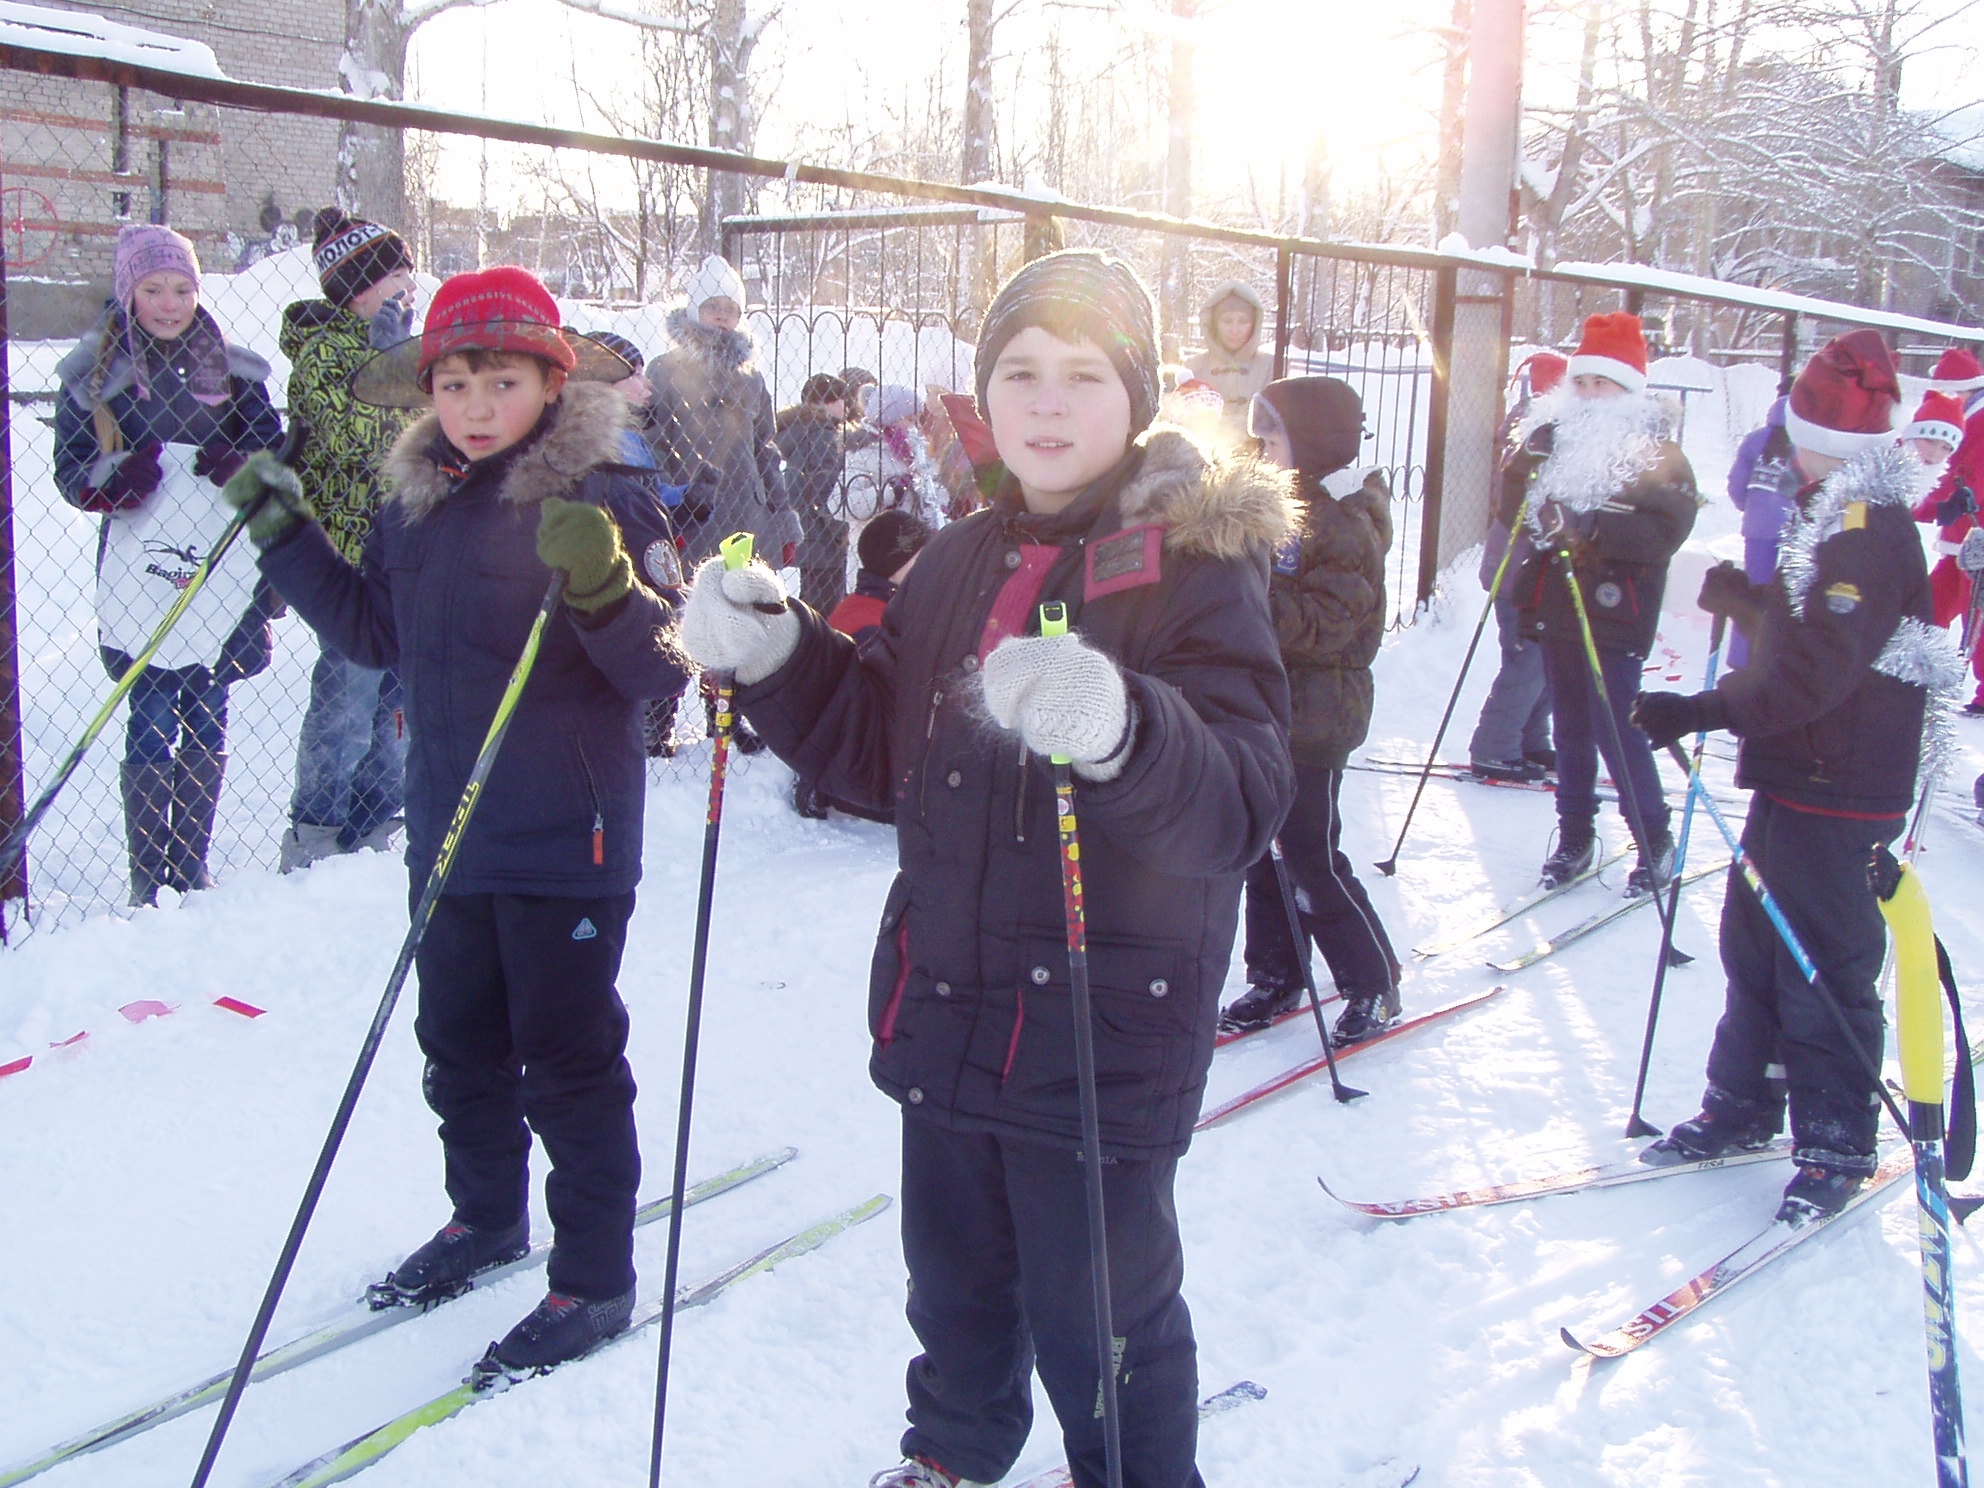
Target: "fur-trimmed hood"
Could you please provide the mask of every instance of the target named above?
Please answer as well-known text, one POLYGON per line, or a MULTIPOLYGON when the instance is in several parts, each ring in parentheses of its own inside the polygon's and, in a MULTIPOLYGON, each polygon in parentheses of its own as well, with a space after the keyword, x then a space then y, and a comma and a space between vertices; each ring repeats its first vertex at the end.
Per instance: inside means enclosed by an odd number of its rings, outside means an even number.
POLYGON ((712 376, 728 373, 744 375, 757 371, 758 346, 747 321, 742 321, 735 330, 722 330, 705 325, 685 308, 679 307, 668 314, 665 325, 673 347, 657 361, 675 355, 696 363, 712 376))
POLYGON ((1271 550, 1295 524, 1297 517, 1294 475, 1247 456, 1214 456, 1182 428, 1155 424, 1138 441, 1143 460, 1118 495, 1118 509, 1126 524, 1152 522, 1164 524, 1166 549, 1203 553, 1216 558, 1239 558, 1263 546, 1271 550))
MULTIPOLYGON (((568 497, 575 482, 598 466, 622 460, 622 435, 631 426, 625 397, 607 385, 568 381, 547 416, 552 421, 523 451, 511 459, 498 488, 499 500, 521 504, 538 502, 549 496, 568 497)), ((445 499, 461 478, 446 471, 437 457, 439 448, 447 448, 436 413, 429 411, 396 441, 384 468, 394 498, 416 522, 445 499)))
MULTIPOLYGON (((80 406, 89 407, 85 392, 104 338, 110 332, 109 317, 107 312, 57 364, 56 375, 60 386, 80 406)), ((229 375, 244 382, 255 383, 266 382, 272 372, 271 364, 263 357, 245 346, 229 341, 226 345, 229 375)), ((98 396, 104 401, 136 384, 136 370, 126 347, 119 345, 111 350, 107 376, 98 396)), ((202 306, 199 314, 209 315, 202 306)))

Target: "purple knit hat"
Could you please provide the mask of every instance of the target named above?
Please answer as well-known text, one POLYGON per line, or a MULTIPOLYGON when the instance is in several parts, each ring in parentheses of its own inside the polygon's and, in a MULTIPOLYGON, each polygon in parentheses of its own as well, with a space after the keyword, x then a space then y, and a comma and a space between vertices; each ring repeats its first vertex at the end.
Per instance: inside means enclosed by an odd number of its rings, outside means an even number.
POLYGON ((128 309, 138 283, 149 275, 162 271, 173 271, 186 275, 197 287, 202 275, 195 248, 190 240, 167 226, 155 224, 128 224, 121 229, 115 246, 113 265, 113 293, 118 304, 128 309))

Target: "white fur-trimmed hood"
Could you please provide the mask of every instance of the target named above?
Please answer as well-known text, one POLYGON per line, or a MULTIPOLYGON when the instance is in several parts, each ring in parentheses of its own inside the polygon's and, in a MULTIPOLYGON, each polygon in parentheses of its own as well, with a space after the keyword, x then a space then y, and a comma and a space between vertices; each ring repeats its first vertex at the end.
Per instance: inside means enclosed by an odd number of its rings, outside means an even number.
MULTIPOLYGON (((498 491, 499 500, 521 504, 538 502, 549 496, 568 496, 574 483, 596 467, 621 460, 621 436, 630 425, 625 397, 604 384, 567 382, 561 393, 552 425, 509 464, 498 491)), ((415 521, 439 505, 457 482, 435 459, 432 447, 442 438, 438 415, 430 411, 407 429, 395 443, 383 469, 394 497, 415 521)))
POLYGON ((1181 428, 1156 424, 1139 439, 1143 461, 1119 494, 1117 507, 1126 525, 1153 522, 1166 526, 1165 545, 1168 549, 1197 552, 1220 558, 1238 558, 1261 546, 1273 548, 1296 523, 1294 475, 1248 456, 1216 457, 1181 428))

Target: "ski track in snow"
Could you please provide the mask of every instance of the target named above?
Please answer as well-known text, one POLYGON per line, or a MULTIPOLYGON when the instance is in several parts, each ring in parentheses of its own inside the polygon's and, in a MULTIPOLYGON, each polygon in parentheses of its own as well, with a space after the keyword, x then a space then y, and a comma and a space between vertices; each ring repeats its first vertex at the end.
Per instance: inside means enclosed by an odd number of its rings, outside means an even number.
MULTIPOLYGON (((1319 1078, 1198 1139, 1180 1169, 1179 1203, 1205 1391, 1253 1378, 1269 1398, 1204 1428, 1200 1460, 1208 1483, 1275 1482, 1391 1488, 1417 1464, 1422 1485, 1840 1485, 1928 1480, 1930 1455, 1914 1213, 1907 1188, 1623 1362, 1578 1360, 1556 1330, 1610 1325, 1739 1241, 1768 1219, 1787 1170, 1774 1164, 1402 1223, 1362 1220, 1321 1194, 1317 1173, 1354 1198, 1394 1198, 1621 1157, 1659 921, 1642 913, 1513 978, 1507 996, 1358 1059, 1348 1074, 1371 1098, 1338 1108, 1319 1078)), ((95 1035, 0 1084, 0 1271, 16 1283, 0 1311, 0 1467, 222 1367, 235 1356, 405 927, 406 875, 388 857, 337 859, 290 878, 248 870, 176 906, 40 934, 0 958, 0 1060, 87 1026, 95 1035), (141 996, 178 1005, 177 1016, 129 1026, 114 1008, 141 996), (269 1010, 251 1022, 202 1005, 223 994, 269 1010)), ((799 1160, 686 1216, 683 1279, 692 1281, 872 1192, 896 1193, 897 1112, 866 1080, 866 962, 895 854, 885 829, 793 817, 783 768, 760 756, 733 775, 720 868, 690 1174, 696 1178, 790 1141, 799 1160)), ((903 1274, 893 1214, 683 1317, 676 1336, 666 1474, 679 1480, 787 1484, 850 1485, 894 1460, 911 1338, 901 1313, 903 1274)), ((374 1486, 637 1482, 647 1463, 655 1342, 653 1331, 419 1434, 363 1478, 374 1486)), ((433 1118, 421 1102, 408 987, 270 1336, 279 1342, 328 1317, 446 1218, 433 1118)), ((540 1294, 536 1272, 248 1392, 213 1483, 251 1488, 450 1385, 540 1294)), ((675 780, 652 790, 646 865, 624 976, 650 1196, 669 1176, 703 801, 702 784, 675 780)), ((1549 797, 1429 782, 1395 879, 1364 878, 1401 949, 1462 923, 1528 886, 1553 824, 1549 797)), ((1482 600, 1463 566, 1439 605, 1380 656, 1374 757, 1423 757, 1482 600)), ((1717 878, 1685 895, 1679 942, 1699 959, 1670 975, 1645 1109, 1660 1124, 1692 1114, 1720 1000, 1717 878)), ((1570 924, 1624 884, 1595 885, 1407 973, 1406 1010, 1424 1009, 1491 984, 1484 958, 1570 924)), ((1973 918, 1984 838, 1953 812, 1933 815, 1921 868, 1961 977, 1984 957, 1973 918)), ((119 1488, 185 1480, 211 1424, 209 1409, 51 1472, 49 1488, 119 1488)), ((1718 496, 1674 567, 1665 635, 1698 687, 1707 626, 1687 605, 1708 562, 1740 551, 1735 514, 1718 496)), ((1344 784, 1347 849, 1360 866, 1388 853, 1414 786, 1412 778, 1353 773, 1344 784)), ((1309 1053, 1314 1032, 1300 1020, 1218 1056, 1208 1104, 1309 1053)), ((1984 1315, 1976 1239, 1954 1242, 1959 1326, 1984 1315)), ((1442 756, 1459 758, 1494 664, 1485 645, 1442 756)), ((1044 1397, 1014 1480, 1059 1460, 1058 1435, 1044 1397)), ((1965 802, 1984 726, 1963 722, 1965 755, 1943 792, 1965 802)), ((1712 488, 1728 456, 1707 419, 1690 449, 1712 488)), ((638 1240, 645 1287, 659 1284, 665 1225, 638 1240)), ((1960 1354, 1975 1396, 1984 1372, 1967 1339, 1960 1354)), ((1698 813, 1693 853, 1722 851, 1698 813)), ((1710 780, 1730 791, 1730 764, 1710 758, 1710 780)))

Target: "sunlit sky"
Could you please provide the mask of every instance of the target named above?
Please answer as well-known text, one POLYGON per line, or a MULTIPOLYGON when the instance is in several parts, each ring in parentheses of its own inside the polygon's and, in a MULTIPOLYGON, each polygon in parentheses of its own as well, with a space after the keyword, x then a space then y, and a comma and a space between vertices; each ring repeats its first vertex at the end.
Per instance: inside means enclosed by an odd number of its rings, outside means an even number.
MULTIPOLYGON (((1354 189, 1427 153, 1440 86, 1436 43, 1426 31, 1450 15, 1451 0, 1206 0, 1199 28, 1199 176, 1208 193, 1250 197, 1272 213, 1280 191, 1295 192, 1311 137, 1321 133, 1340 189, 1354 189)), ((915 96, 942 63, 948 88, 962 94, 964 0, 878 7, 824 0, 784 0, 765 32, 754 63, 762 88, 757 153, 842 165, 805 144, 809 134, 849 119, 879 123, 874 98, 915 96)), ((416 98, 443 107, 570 126, 582 123, 570 81, 576 72, 595 92, 633 86, 638 50, 627 27, 541 0, 505 0, 443 14, 416 33, 411 69, 416 98)), ((1007 107, 1038 108, 1034 88, 1050 16, 1057 16, 1070 45, 1067 66, 1096 65, 1102 6, 1049 8, 1049 0, 1020 0, 1002 29, 995 79, 1007 107)), ((1943 47, 1916 62, 1903 80, 1909 101, 1926 107, 1971 104, 1984 92, 1984 5, 1941 33, 1943 47)), ((1533 102, 1562 96, 1574 67, 1578 17, 1557 4, 1532 3, 1524 92, 1533 102)), ((441 193, 464 204, 476 198, 475 154, 457 145, 444 162, 441 193)), ((492 162, 491 203, 521 202, 498 158, 492 162)), ((1158 0, 1120 0, 1119 13, 1155 15, 1158 0)), ((1925 0, 1936 9, 1959 8, 1972 0, 1925 0)))

